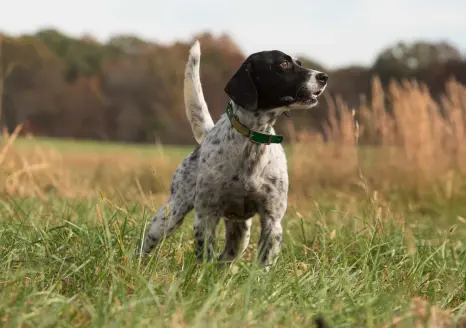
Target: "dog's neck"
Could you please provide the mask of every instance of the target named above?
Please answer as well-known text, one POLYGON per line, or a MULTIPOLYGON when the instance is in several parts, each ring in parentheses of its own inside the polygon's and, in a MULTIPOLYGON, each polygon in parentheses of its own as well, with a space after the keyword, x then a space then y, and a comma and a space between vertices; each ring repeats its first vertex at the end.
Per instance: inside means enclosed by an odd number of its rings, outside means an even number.
POLYGON ((266 110, 260 110, 260 109, 253 111, 247 110, 232 102, 233 111, 236 116, 241 123, 246 126, 250 129, 258 132, 265 133, 273 128, 277 119, 283 112, 288 110, 285 108, 278 108, 266 110))

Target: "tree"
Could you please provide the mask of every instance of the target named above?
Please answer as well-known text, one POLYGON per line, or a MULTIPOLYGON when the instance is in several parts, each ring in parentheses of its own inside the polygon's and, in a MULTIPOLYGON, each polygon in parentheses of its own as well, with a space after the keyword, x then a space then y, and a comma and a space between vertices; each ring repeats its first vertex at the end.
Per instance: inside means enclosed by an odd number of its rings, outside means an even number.
POLYGON ((446 42, 431 43, 427 42, 417 42, 409 44, 402 42, 388 47, 379 54, 373 66, 373 73, 379 76, 385 82, 391 78, 399 79, 404 78, 412 78, 420 70, 435 64, 440 64, 455 60, 462 60, 461 52, 452 45, 446 42))
POLYGON ((64 60, 66 65, 64 75, 66 80, 73 83, 79 76, 90 76, 100 72, 102 66, 105 61, 118 57, 123 52, 116 46, 111 44, 103 45, 88 37, 77 39, 69 37, 54 29, 44 29, 36 33, 33 37, 38 39, 44 43, 53 53, 64 60))
POLYGON ((120 35, 112 37, 109 41, 108 44, 115 47, 123 52, 127 54, 140 54, 147 51, 154 47, 151 44, 135 36, 131 35, 120 35))
MULTIPOLYGON (((29 114, 40 108, 39 101, 47 96, 37 89, 37 86, 47 86, 50 80, 45 80, 45 76, 41 79, 37 78, 39 72, 46 73, 47 76, 53 75, 52 67, 56 67, 61 68, 60 63, 54 55, 37 39, 25 37, 17 38, 13 38, 2 36, 1 39, 0 64, 1 70, 0 75, 2 107, 1 116, 1 128, 7 127, 10 132, 15 129, 17 125, 25 120, 29 114), (33 96, 35 101, 28 102, 33 96)), ((47 90, 51 90, 55 87, 52 83, 47 90)))

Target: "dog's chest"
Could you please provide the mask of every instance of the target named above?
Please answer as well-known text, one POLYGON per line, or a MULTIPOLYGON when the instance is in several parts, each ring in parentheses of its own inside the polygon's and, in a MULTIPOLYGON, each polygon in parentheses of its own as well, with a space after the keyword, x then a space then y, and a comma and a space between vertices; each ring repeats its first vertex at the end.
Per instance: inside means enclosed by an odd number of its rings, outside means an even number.
POLYGON ((282 194, 286 197, 287 176, 286 167, 286 161, 283 150, 280 145, 271 145, 265 146, 251 143, 241 135, 233 133, 231 129, 220 129, 208 139, 201 153, 198 187, 199 193, 208 190, 209 197, 208 206, 213 206, 218 213, 226 218, 240 220, 249 219, 262 209, 266 200, 273 194, 282 194), (280 189, 285 192, 280 193, 280 189))
POLYGON ((222 213, 226 218, 233 219, 247 219, 252 217, 258 212, 261 202, 261 194, 255 189, 251 189, 246 185, 239 182, 237 183, 232 183, 229 187, 222 190, 221 195, 222 213))

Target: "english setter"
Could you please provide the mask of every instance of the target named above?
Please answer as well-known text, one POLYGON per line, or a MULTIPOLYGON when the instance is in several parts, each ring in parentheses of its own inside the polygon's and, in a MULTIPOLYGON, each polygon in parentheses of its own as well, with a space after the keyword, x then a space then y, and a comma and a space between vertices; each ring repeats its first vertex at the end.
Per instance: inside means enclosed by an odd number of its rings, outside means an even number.
POLYGON ((273 126, 279 116, 292 110, 310 109, 318 103, 317 97, 321 95, 327 85, 328 75, 324 73, 302 67, 300 61, 278 50, 257 52, 249 56, 227 83, 224 90, 230 99, 225 112, 215 124, 210 116, 204 97, 200 79, 200 45, 197 40, 191 48, 185 71, 184 88, 185 110, 195 138, 199 144, 182 162, 174 173, 168 201, 153 217, 146 233, 142 248, 143 254, 149 254, 162 239, 172 234, 182 224, 186 214, 195 208, 194 236, 197 261, 212 260, 216 230, 220 219, 224 217, 226 245, 218 260, 229 262, 242 255, 249 243, 252 218, 257 212, 260 216, 261 231, 258 249, 258 260, 260 267, 267 268, 275 264, 281 250, 282 236, 281 222, 287 207, 288 183, 287 162, 281 142, 283 137, 275 134, 273 126))

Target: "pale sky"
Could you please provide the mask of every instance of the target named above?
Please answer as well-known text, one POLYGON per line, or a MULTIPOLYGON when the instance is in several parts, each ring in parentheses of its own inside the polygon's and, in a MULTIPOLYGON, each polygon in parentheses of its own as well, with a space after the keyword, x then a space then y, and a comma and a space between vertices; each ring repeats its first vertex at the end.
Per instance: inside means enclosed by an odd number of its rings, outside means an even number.
POLYGON ((187 41, 196 33, 209 31, 215 34, 228 33, 246 54, 262 50, 278 49, 293 55, 305 54, 328 67, 335 67, 353 64, 370 65, 379 51, 388 45, 399 40, 410 41, 416 39, 451 42, 464 53, 466 49, 466 0, 274 0, 107 0, 82 0, 76 1, 54 0, 3 0, 1 6, 0 30, 10 34, 31 33, 40 28, 53 27, 73 36, 79 36, 85 33, 91 34, 103 41, 116 34, 133 34, 147 40, 168 43, 178 40, 187 41))

